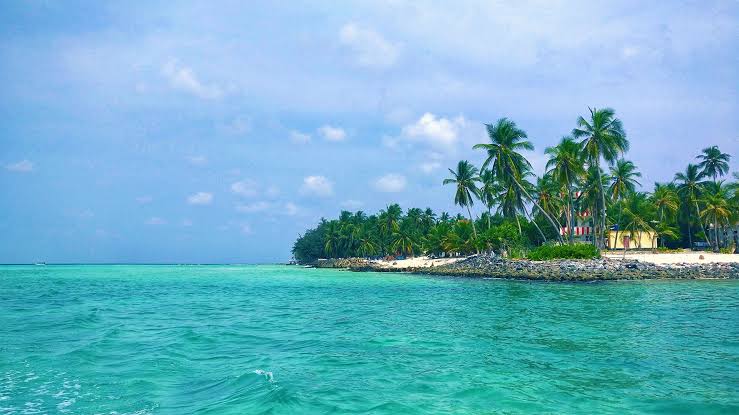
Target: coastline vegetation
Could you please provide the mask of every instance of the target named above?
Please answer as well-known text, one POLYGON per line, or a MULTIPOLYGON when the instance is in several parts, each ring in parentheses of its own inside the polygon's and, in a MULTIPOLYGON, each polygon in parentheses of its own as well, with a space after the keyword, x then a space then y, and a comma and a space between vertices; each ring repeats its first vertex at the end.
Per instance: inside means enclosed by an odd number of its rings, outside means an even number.
POLYGON ((606 248, 609 231, 615 233, 615 241, 624 235, 639 236, 645 231, 658 237, 660 252, 703 244, 716 252, 734 253, 733 227, 739 222, 739 173, 734 172, 731 181, 722 180, 729 170, 730 155, 713 146, 706 148, 668 183, 655 183, 652 192, 643 191, 637 166, 625 157, 630 145, 623 126, 613 109, 589 109, 588 117, 579 117, 571 133, 563 137, 558 145, 546 149, 547 161, 545 174, 538 178, 522 151, 535 149, 525 131, 507 117, 486 125, 488 141, 472 147, 485 153, 480 169, 467 160, 460 160, 442 184, 453 188, 453 201, 468 214, 435 213, 431 208, 411 208, 404 212, 398 204, 391 204, 376 214, 342 211, 338 219, 330 220, 322 219, 316 228, 308 230, 295 241, 292 251, 297 262, 306 263, 320 258, 361 257, 395 257, 425 254, 435 256, 456 256, 492 251, 512 257, 535 259, 573 258, 596 258, 606 248), (472 208, 477 200, 485 209, 476 217, 472 208), (586 239, 576 231, 588 228, 586 239))

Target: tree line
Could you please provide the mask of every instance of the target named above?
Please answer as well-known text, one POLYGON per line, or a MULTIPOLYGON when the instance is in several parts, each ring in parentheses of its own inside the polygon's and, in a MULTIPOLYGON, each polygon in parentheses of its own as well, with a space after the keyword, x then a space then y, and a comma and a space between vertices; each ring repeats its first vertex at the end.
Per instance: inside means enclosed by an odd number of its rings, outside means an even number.
POLYGON ((717 146, 707 147, 669 183, 655 183, 652 193, 641 191, 640 174, 635 164, 625 158, 630 145, 622 124, 612 109, 589 109, 588 117, 579 117, 573 130, 556 145, 545 149, 548 158, 545 175, 537 178, 522 151, 535 149, 525 132, 507 117, 485 126, 489 141, 472 147, 485 153, 479 169, 467 160, 460 160, 442 185, 452 185, 455 204, 466 210, 467 217, 412 208, 404 213, 398 204, 392 204, 375 215, 345 211, 335 220, 322 219, 318 226, 298 238, 293 247, 293 255, 298 261, 306 262, 325 257, 377 256, 430 254, 435 255, 461 255, 488 250, 505 251, 512 256, 521 256, 530 248, 544 243, 573 244, 578 218, 586 217, 591 227, 592 243, 599 249, 605 248, 608 232, 615 232, 615 239, 624 234, 634 235, 649 232, 658 236, 662 247, 693 247, 696 241, 707 242, 715 252, 721 249, 733 250, 733 225, 739 221, 739 175, 733 173, 733 181, 721 180, 729 171, 730 155, 722 152, 717 146), (472 209, 476 201, 486 209, 479 215, 474 217, 472 209))

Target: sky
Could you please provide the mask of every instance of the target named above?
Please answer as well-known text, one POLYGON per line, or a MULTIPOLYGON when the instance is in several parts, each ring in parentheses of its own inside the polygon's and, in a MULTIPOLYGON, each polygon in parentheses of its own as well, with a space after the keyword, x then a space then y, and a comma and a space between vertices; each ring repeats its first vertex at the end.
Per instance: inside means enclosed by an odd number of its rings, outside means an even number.
POLYGON ((257 263, 286 261, 295 237, 324 217, 336 217, 342 209, 373 213, 395 201, 403 206, 463 212, 453 205, 453 189, 440 183, 461 158, 480 166, 484 155, 472 145, 486 140, 483 125, 507 116, 525 130, 536 149, 527 155, 538 174, 544 173, 544 148, 555 145, 591 107, 613 107, 624 125, 632 148, 625 156, 639 166, 645 191, 656 181, 669 181, 705 147, 715 145, 732 155, 731 170, 739 171, 739 3, 735 1, 422 1, 295 2, 167 1, 128 2, 11 0, 3 3, 0 30, 0 263, 91 262, 257 263))

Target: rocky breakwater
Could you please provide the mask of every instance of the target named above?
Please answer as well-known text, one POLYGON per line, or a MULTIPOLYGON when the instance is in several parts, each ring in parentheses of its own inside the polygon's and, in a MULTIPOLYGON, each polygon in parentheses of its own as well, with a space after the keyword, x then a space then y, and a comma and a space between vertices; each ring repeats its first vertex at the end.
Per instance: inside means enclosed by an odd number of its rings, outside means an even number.
POLYGON ((370 266, 370 261, 366 259, 362 258, 334 258, 330 259, 320 259, 311 264, 309 264, 317 268, 328 268, 351 269, 358 269, 370 266))
POLYGON ((739 263, 677 264, 666 266, 631 260, 610 259, 533 261, 505 259, 498 256, 481 254, 453 263, 430 268, 416 268, 408 271, 424 274, 435 275, 518 279, 550 281, 586 281, 609 280, 654 279, 739 279, 739 263))

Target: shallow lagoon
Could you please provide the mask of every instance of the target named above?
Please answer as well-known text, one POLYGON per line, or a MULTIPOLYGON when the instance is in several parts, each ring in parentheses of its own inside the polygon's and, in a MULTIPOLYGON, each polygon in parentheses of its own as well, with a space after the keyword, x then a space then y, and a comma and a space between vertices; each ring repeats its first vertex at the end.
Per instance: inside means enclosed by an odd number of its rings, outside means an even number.
POLYGON ((0 266, 0 414, 47 412, 123 414, 364 413, 390 414, 407 413, 739 413, 739 281, 642 281, 577 284, 425 277, 400 274, 356 273, 282 266, 113 266, 0 266))

